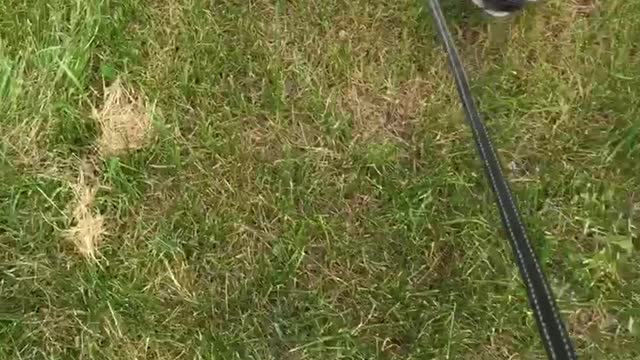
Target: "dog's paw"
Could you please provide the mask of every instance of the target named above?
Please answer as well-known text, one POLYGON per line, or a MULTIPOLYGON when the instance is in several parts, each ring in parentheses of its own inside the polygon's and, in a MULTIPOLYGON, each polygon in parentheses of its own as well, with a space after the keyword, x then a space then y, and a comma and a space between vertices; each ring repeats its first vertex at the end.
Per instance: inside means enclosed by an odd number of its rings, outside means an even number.
POLYGON ((520 10, 529 2, 535 2, 538 0, 472 0, 473 3, 484 10, 488 14, 495 17, 504 17, 514 13, 520 10))

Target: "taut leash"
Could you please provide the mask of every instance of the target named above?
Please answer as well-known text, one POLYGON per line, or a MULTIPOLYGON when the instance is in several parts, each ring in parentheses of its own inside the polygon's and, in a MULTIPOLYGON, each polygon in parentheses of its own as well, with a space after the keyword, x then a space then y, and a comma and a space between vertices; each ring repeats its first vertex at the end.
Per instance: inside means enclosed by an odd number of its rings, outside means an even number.
POLYGON ((429 0, 429 5, 446 52, 455 81, 456 86, 463 105, 467 120, 471 128, 479 155, 495 196, 501 219, 511 246, 518 269, 526 287, 529 302, 535 317, 540 335, 542 339, 549 358, 553 360, 573 360, 577 359, 575 351, 559 313, 553 294, 527 236, 527 232, 523 223, 509 185, 504 176, 497 154, 476 106, 470 90, 469 82, 446 24, 438 0, 429 0))

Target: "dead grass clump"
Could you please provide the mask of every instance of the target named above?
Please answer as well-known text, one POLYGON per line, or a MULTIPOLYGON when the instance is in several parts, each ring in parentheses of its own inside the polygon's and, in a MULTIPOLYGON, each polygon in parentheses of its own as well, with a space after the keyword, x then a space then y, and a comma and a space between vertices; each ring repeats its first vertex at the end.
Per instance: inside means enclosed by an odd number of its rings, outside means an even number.
POLYGON ((112 85, 105 89, 104 103, 101 109, 94 111, 94 116, 99 125, 100 133, 97 144, 100 155, 104 157, 116 155, 143 148, 151 141, 152 123, 147 107, 143 98, 124 88, 120 81, 115 81, 112 85))
POLYGON ((72 185, 74 196, 74 200, 72 204, 72 213, 74 224, 70 229, 66 230, 66 237, 74 243, 79 253, 88 259, 95 260, 98 253, 97 249, 104 233, 104 221, 103 216, 93 210, 96 193, 99 187, 96 181, 89 182, 84 170, 80 170, 76 183, 72 185))

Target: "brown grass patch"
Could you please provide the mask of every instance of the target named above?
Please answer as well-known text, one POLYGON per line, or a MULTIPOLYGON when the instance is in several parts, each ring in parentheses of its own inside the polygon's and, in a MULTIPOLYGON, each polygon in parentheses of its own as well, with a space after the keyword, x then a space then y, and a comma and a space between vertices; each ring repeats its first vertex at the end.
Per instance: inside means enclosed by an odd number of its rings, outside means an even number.
POLYGON ((516 360, 521 359, 521 357, 514 348, 514 340, 511 335, 504 333, 498 333, 490 339, 490 342, 481 346, 475 350, 465 355, 464 359, 483 360, 516 360))
POLYGON ((125 88, 118 79, 110 86, 105 89, 104 103, 101 109, 94 111, 94 116, 99 125, 100 135, 97 144, 100 155, 104 157, 116 155, 143 148, 150 143, 152 131, 152 120, 142 96, 138 96, 132 91, 125 88))
POLYGON ((65 168, 66 162, 54 157, 52 153, 46 151, 46 138, 49 131, 48 124, 34 117, 16 125, 10 124, 0 127, 0 132, 3 136, 2 142, 8 149, 9 155, 8 157, 13 165, 22 171, 27 171, 39 174, 45 176, 57 176, 61 173, 60 168, 65 168))
POLYGON ((602 333, 611 330, 616 327, 618 323, 615 317, 600 309, 580 309, 569 316, 568 320, 569 330, 572 336, 577 337, 585 337, 596 336, 602 333))
POLYGON ((104 221, 103 216, 93 210, 96 193, 99 187, 96 180, 90 180, 90 176, 87 176, 86 171, 81 169, 76 182, 72 187, 74 194, 74 201, 72 207, 72 213, 74 224, 66 232, 66 237, 75 244, 77 251, 86 258, 91 260, 95 260, 98 253, 98 247, 104 233, 104 221))
POLYGON ((39 137, 42 126, 40 122, 36 121, 26 121, 19 125, 9 128, 5 134, 6 138, 6 143, 16 156, 14 162, 17 165, 22 165, 31 166, 40 162, 40 161, 46 154, 42 151, 38 145, 39 137))
POLYGON ((398 85, 397 87, 389 87, 383 92, 375 89, 372 85, 362 81, 355 81, 342 95, 341 107, 350 114, 353 121, 353 126, 357 136, 365 140, 377 136, 405 138, 410 134, 413 127, 418 120, 424 109, 432 86, 426 81, 419 78, 414 78, 398 85))

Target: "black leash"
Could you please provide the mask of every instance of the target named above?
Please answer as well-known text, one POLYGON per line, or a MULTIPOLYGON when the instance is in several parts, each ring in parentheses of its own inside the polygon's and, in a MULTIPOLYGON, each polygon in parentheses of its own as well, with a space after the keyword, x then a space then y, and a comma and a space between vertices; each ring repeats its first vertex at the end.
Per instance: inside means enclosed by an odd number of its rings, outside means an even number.
POLYGON ((522 222, 510 188, 502 172, 500 163, 496 152, 474 102, 470 89, 469 83, 443 16, 438 0, 429 0, 429 4, 449 61, 454 76, 457 89, 463 104, 467 120, 471 127, 477 148, 493 190, 495 194, 500 215, 514 254, 515 260, 526 288, 530 305, 534 313, 540 335, 542 339, 549 358, 555 360, 573 360, 577 359, 573 346, 558 311, 553 295, 536 256, 528 239, 526 230, 522 222))

